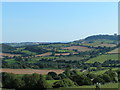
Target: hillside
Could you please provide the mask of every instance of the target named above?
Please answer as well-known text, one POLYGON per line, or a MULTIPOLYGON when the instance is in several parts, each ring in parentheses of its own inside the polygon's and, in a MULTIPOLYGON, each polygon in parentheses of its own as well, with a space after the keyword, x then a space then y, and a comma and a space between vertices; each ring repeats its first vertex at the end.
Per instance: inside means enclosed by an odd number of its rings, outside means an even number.
MULTIPOLYGON (((111 63, 110 66, 114 66, 113 65, 112 63, 116 63, 117 61, 116 67, 120 66, 119 62, 118 61, 118 54, 113 54, 110 52, 115 52, 119 46, 117 43, 117 35, 95 35, 85 38, 86 39, 71 42, 65 43, 60 42, 56 43, 49 43, 51 42, 45 43, 37 43, 31 42, 19 43, 0 44, 3 46, 2 51, 3 49, 3 54, 0 55, 3 60, 2 59, 3 64, 2 68, 31 68, 36 69, 45 68, 60 69, 64 69, 68 67, 73 68, 82 68, 93 67, 97 67, 93 64, 96 62, 100 62, 103 66, 104 64, 104 62, 107 61, 109 62, 106 63, 111 63), (109 61, 107 60, 109 60, 110 59, 115 61, 109 61)), ((107 64, 106 67, 108 66, 107 64)))
POLYGON ((118 40, 120 40, 120 36, 118 35, 92 35, 94 36, 89 36, 84 39, 75 41, 73 42, 80 43, 88 43, 92 44, 93 43, 97 44, 102 43, 117 44, 118 40))

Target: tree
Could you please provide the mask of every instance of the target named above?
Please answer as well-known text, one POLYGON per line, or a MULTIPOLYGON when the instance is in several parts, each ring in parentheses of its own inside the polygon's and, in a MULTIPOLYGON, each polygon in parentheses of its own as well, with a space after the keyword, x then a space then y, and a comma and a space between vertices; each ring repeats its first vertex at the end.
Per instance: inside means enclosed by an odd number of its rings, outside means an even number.
POLYGON ((42 89, 51 88, 53 86, 50 86, 42 75, 40 75, 40 77, 36 86, 37 86, 37 88, 41 90, 42 89))
POLYGON ((25 83, 25 87, 23 88, 37 88, 37 86, 36 86, 40 77, 40 75, 38 74, 33 74, 31 75, 25 75, 24 74, 23 79, 25 83))
POLYGON ((63 72, 62 74, 59 74, 57 75, 61 77, 61 79, 67 78, 67 77, 63 72))
POLYGON ((62 79, 62 80, 55 82, 53 85, 54 88, 64 87, 75 86, 75 83, 69 79, 62 79))
POLYGON ((86 77, 88 76, 82 75, 74 75, 73 77, 72 75, 70 79, 75 82, 79 85, 91 85, 92 83, 90 79, 91 78, 86 77))
POLYGON ((13 83, 15 79, 15 75, 11 73, 3 73, 2 76, 2 81, 3 87, 8 88, 14 88, 13 83))
POLYGON ((97 76, 97 77, 93 79, 93 84, 94 84, 98 83, 96 82, 104 84, 105 82, 103 79, 97 76))
POLYGON ((87 73, 89 74, 85 75, 91 79, 95 78, 96 76, 96 75, 92 73, 87 73))
POLYGON ((15 89, 23 88, 25 86, 25 82, 19 78, 16 78, 12 84, 13 84, 15 89))
POLYGON ((104 74, 100 77, 106 82, 111 82, 111 79, 109 75, 105 74, 104 74))
POLYGON ((46 80, 54 80, 51 75, 47 75, 46 78, 46 80))
POLYGON ((57 73, 53 72, 49 72, 48 75, 51 75, 53 79, 56 77, 57 77, 57 73))
POLYGON ((2 81, 3 87, 8 88, 13 88, 11 89, 16 88, 14 89, 19 88, 23 88, 23 87, 25 84, 23 80, 22 80, 14 74, 10 73, 3 73, 2 76, 2 81))
POLYGON ((111 69, 110 69, 104 73, 110 76, 112 82, 117 82, 118 80, 117 81, 118 76, 117 72, 116 72, 111 69))

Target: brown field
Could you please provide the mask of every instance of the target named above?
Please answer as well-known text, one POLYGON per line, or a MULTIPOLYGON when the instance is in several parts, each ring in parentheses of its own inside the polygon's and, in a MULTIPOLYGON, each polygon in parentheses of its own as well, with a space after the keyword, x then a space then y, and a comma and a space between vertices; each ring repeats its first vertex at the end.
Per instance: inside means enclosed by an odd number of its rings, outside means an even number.
POLYGON ((119 49, 120 51, 120 48, 117 48, 113 50, 107 53, 110 53, 108 54, 116 53, 120 53, 119 49))
POLYGON ((4 53, 0 53, 1 58, 2 56, 6 56, 11 57, 16 56, 22 56, 19 54, 14 54, 4 53))
POLYGON ((49 70, 45 69, 46 70, 36 69, 0 69, 0 72, 5 72, 17 74, 31 74, 36 73, 44 75, 48 73, 49 72, 57 72, 55 73, 59 74, 63 72, 65 71, 61 69, 58 69, 54 70, 56 69, 51 70, 53 69, 49 70))
POLYGON ((95 47, 102 46, 100 47, 105 47, 103 46, 108 47, 113 47, 117 45, 115 44, 98 44, 100 45, 96 45, 95 47))
POLYGON ((49 56, 53 54, 50 52, 46 52, 48 53, 45 53, 37 55, 35 56, 49 56))
POLYGON ((75 49, 81 52, 88 51, 92 49, 82 46, 72 46, 70 47, 61 48, 63 49, 74 50, 75 50, 75 49))
POLYGON ((56 53, 55 56, 57 56, 64 55, 62 56, 70 55, 70 53, 56 53))

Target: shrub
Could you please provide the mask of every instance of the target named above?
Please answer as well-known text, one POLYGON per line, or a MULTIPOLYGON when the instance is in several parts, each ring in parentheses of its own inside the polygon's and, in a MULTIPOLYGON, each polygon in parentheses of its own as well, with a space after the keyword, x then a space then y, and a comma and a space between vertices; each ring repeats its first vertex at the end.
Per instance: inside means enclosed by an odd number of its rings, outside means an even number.
POLYGON ((71 80, 75 82, 79 85, 91 85, 92 83, 90 79, 91 78, 86 77, 88 76, 82 75, 74 75, 76 76, 72 76, 71 79, 71 80))
POLYGON ((49 72, 48 75, 51 75, 54 80, 54 77, 57 77, 57 73, 53 72, 49 72))
POLYGON ((75 86, 75 83, 69 79, 62 79, 62 80, 55 82, 53 85, 54 88, 64 87, 75 86))
POLYGON ((93 79, 93 84, 94 84, 98 83, 96 82, 104 84, 105 82, 102 78, 98 77, 97 77, 93 79))
POLYGON ((53 79, 51 75, 47 75, 46 80, 53 80, 53 79))

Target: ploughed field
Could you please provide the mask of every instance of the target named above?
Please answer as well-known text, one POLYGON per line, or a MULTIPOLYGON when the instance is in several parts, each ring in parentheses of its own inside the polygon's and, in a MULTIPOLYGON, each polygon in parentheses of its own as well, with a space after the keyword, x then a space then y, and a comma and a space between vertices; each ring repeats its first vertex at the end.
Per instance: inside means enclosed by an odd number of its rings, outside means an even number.
POLYGON ((42 70, 40 69, 0 69, 0 72, 5 72, 17 74, 31 74, 35 73, 44 75, 49 73, 50 72, 57 72, 55 73, 59 74, 63 72, 65 71, 61 69, 54 70, 56 69, 47 70, 47 69, 42 70))

